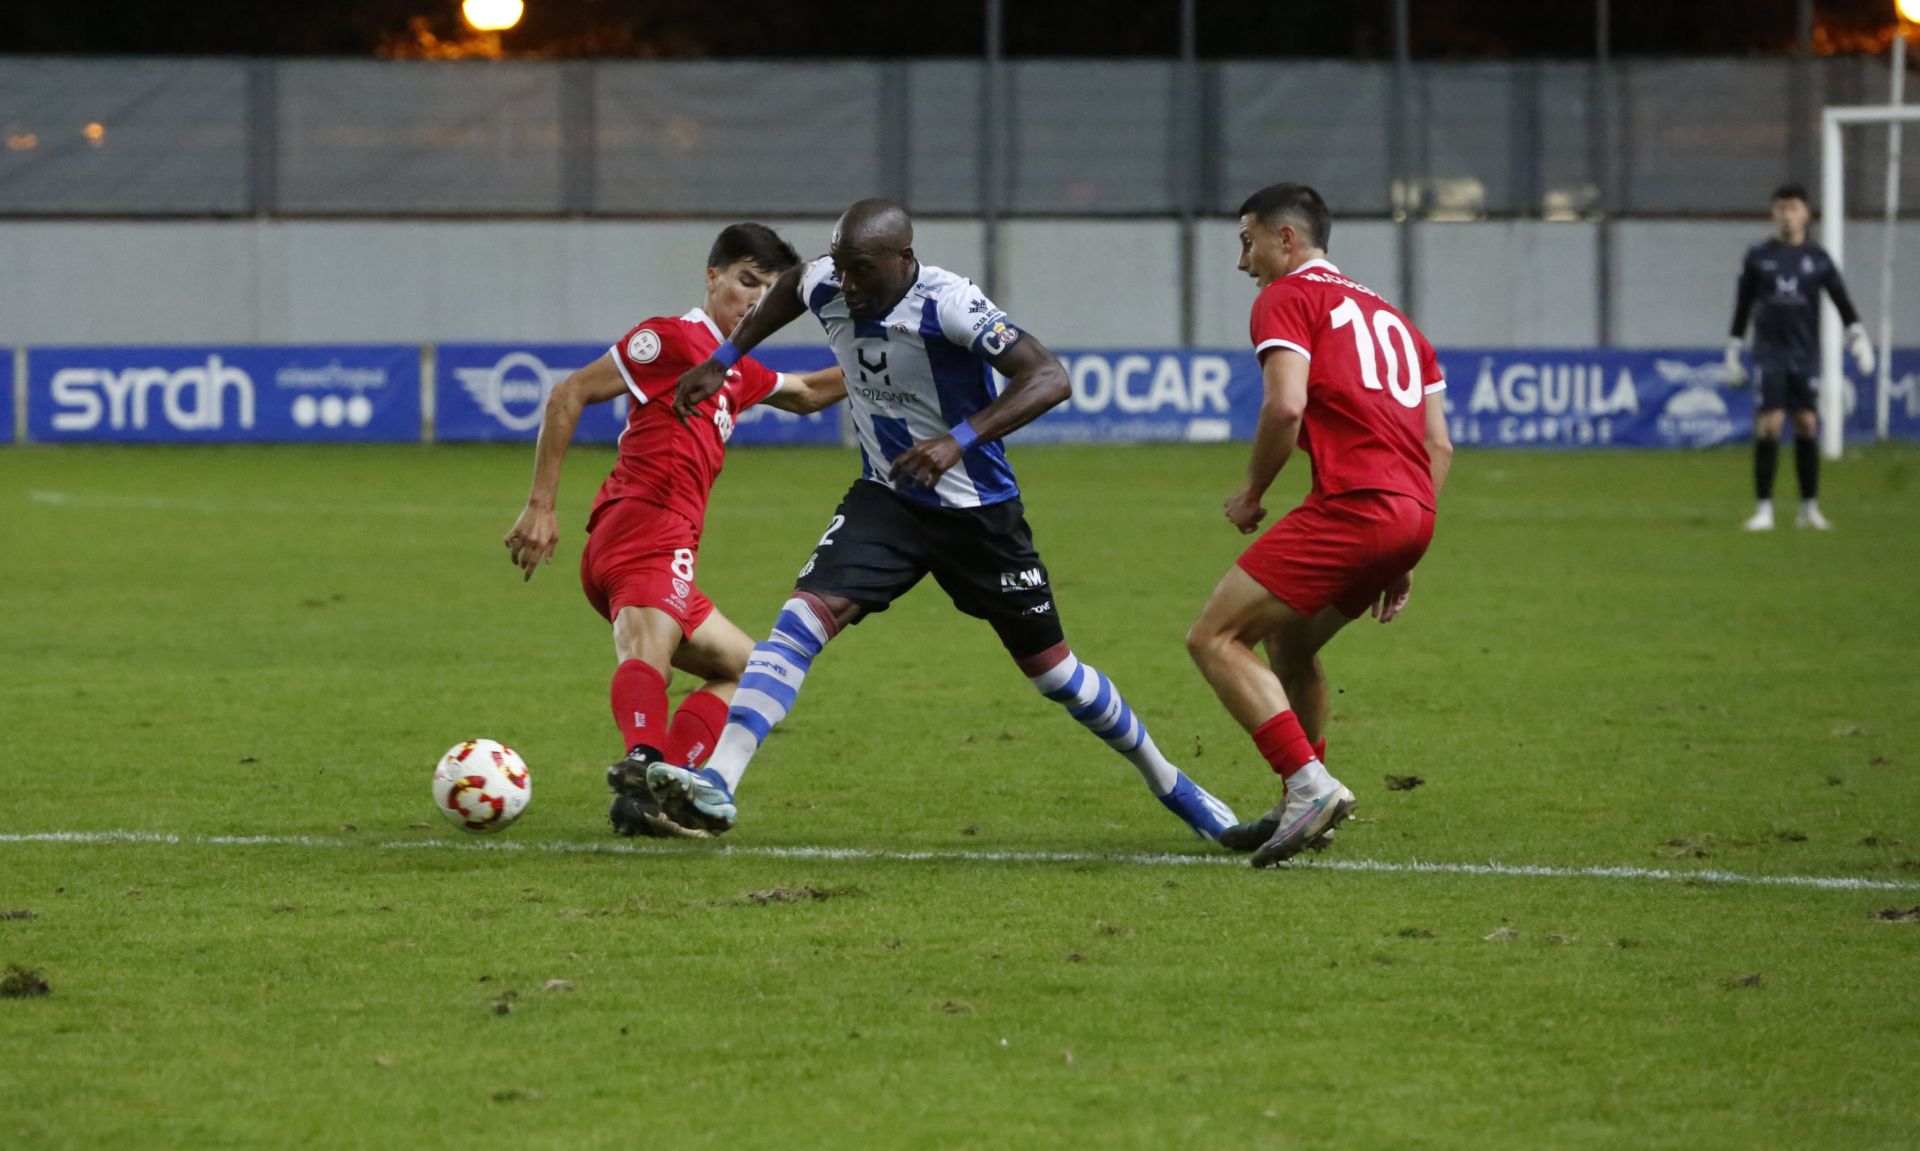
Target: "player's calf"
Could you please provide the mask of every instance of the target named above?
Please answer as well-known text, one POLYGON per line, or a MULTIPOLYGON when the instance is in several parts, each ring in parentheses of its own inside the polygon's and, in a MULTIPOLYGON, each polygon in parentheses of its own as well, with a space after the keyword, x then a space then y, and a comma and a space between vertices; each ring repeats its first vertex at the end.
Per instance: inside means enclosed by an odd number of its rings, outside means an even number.
POLYGON ((1131 762, 1150 790, 1168 810, 1180 817, 1196 834, 1213 841, 1238 821, 1230 807, 1200 787, 1166 759, 1112 681, 1097 669, 1078 660, 1063 640, 1036 655, 1017 661, 1031 684, 1045 697, 1066 707, 1067 713, 1131 762))

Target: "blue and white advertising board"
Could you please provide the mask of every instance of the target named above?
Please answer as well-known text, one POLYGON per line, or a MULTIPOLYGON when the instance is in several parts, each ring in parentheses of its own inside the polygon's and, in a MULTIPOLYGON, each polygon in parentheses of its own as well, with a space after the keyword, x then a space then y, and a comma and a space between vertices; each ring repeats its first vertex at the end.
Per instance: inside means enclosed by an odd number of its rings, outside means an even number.
MULTIPOLYGON (((1719 349, 1589 350, 1442 349, 1438 354, 1449 381, 1448 406, 1452 436, 1457 445, 1495 447, 1707 447, 1749 439, 1757 397, 1754 386, 1729 388, 1719 349)), ((1896 438, 1920 438, 1920 350, 1895 349, 1889 395, 1892 401, 1891 435, 1896 438)), ((1874 381, 1843 379, 1849 440, 1871 439, 1874 434, 1874 381)))
POLYGON ((15 443, 16 421, 15 393, 16 389, 16 358, 12 349, 0 345, 0 446, 15 443))
MULTIPOLYGON (((608 352, 602 344, 442 344, 436 349, 434 438, 441 442, 530 441, 536 438, 548 396, 569 374, 608 352)), ((739 415, 729 446, 780 444, 837 444, 841 442, 839 409, 801 416, 761 404, 739 415)), ((631 399, 624 394, 609 403, 592 405, 584 412, 575 437, 578 442, 613 442, 626 426, 631 399)), ((776 371, 799 372, 815 370, 832 363, 826 349, 775 347, 756 350, 754 358, 776 371)))
POLYGON ((1197 442, 1251 439, 1263 394, 1258 369, 1251 352, 1198 351, 1179 349, 1152 349, 1133 351, 1068 351, 1059 353, 1072 385, 1071 398, 1010 438, 1015 443, 1197 442))
POLYGON ((421 426, 419 348, 412 345, 326 346, 43 347, 28 352, 28 438, 35 442, 221 443, 302 442, 417 442, 421 426))

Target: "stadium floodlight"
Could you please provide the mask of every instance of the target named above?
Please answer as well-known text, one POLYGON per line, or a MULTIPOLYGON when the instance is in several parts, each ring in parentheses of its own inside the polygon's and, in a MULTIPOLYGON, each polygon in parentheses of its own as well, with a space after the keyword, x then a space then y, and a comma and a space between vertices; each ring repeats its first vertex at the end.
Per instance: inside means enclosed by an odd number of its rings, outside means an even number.
POLYGON ((464 0, 462 7, 463 15, 470 26, 481 32, 499 32, 509 30, 518 24, 524 12, 524 0, 464 0))
POLYGON ((1897 0, 1895 5, 1898 15, 1904 20, 1910 22, 1920 22, 1920 0, 1897 0))

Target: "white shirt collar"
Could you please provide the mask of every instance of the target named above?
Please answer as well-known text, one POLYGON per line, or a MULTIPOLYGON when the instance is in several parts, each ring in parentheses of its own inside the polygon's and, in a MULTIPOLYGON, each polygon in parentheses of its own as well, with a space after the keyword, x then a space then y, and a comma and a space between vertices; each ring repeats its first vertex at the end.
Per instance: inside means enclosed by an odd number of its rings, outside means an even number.
POLYGON ((1340 274, 1339 269, 1326 258, 1322 257, 1312 259, 1288 275, 1297 275, 1317 267, 1322 268, 1335 274, 1340 274))
POLYGON ((680 318, 684 321, 696 321, 704 324, 713 334, 717 342, 721 342, 725 339, 715 323, 702 308, 696 307, 680 318))

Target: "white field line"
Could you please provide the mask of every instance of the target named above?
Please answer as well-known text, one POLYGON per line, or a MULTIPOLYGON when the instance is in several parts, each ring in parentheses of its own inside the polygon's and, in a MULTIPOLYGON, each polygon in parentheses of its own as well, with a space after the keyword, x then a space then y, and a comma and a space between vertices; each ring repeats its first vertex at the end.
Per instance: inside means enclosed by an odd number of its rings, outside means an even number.
POLYGON ((469 514, 498 515, 498 509, 475 505, 436 505, 387 503, 250 501, 245 502, 142 495, 31 490, 25 493, 28 502, 39 505, 87 510, 133 510, 226 516, 231 515, 264 515, 279 516, 312 514, 429 517, 469 514))
MULTIPOLYGON (((452 841, 443 839, 391 840, 279 835, 192 835, 116 830, 0 834, 0 845, 47 843, 91 845, 165 845, 219 847, 277 846, 390 850, 434 850, 591 855, 684 856, 703 850, 696 845, 654 846, 625 841, 583 843, 559 841, 525 843, 511 840, 479 839, 452 841)), ((1710 870, 1681 870, 1633 867, 1574 867, 1498 863, 1399 862, 1361 859, 1311 858, 1296 860, 1291 867, 1322 871, 1655 881, 1833 890, 1920 891, 1920 883, 1845 876, 1759 875, 1710 870)), ((716 855, 795 860, 1171 866, 1246 865, 1244 857, 1213 854, 1123 853, 946 850, 896 851, 853 848, 754 846, 714 847, 716 855)))

